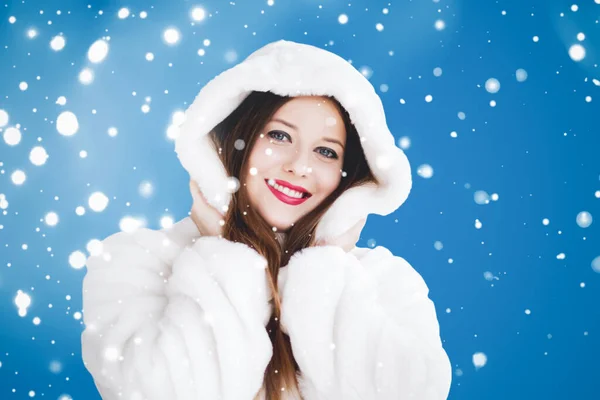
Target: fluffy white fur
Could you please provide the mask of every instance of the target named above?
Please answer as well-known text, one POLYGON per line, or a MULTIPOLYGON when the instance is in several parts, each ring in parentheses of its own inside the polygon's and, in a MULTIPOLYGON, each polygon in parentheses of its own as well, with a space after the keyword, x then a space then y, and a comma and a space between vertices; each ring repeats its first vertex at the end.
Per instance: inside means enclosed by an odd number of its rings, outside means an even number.
MULTIPOLYGON (((131 233, 119 232, 103 240, 103 254, 89 257, 83 285, 84 331, 82 335, 82 358, 104 400, 266 400, 259 390, 273 350, 265 327, 272 312, 264 258, 248 246, 213 237, 201 237, 189 216, 168 229, 157 231, 141 229, 131 233)), ((293 255, 287 267, 281 268, 278 279, 282 303, 282 328, 290 337, 294 355, 300 366, 299 384, 304 400, 446 400, 451 382, 451 365, 441 343, 435 309, 423 279, 407 262, 380 246, 374 249, 356 248, 347 254, 339 247, 324 246, 304 249, 293 255)), ((242 63, 209 82, 190 107, 176 147, 181 161, 214 206, 228 205, 229 197, 224 169, 205 134, 237 106, 251 90, 270 90, 280 94, 332 94, 348 109, 362 137, 367 160, 382 185, 353 189, 343 194, 325 216, 316 230, 319 238, 336 236, 370 213, 386 215, 401 205, 411 188, 410 169, 404 154, 396 146, 386 126, 382 105, 369 82, 347 62, 329 52, 300 44, 280 40, 257 51, 242 63)))
POLYGON ((132 234, 119 232, 103 240, 103 254, 89 257, 83 285, 83 301, 85 330, 82 335, 82 352, 84 363, 92 375, 103 400, 125 399, 150 400, 251 399, 261 386, 265 369, 272 355, 272 345, 264 328, 272 312, 265 270, 266 260, 246 245, 214 237, 199 238, 193 222, 189 217, 167 231, 139 230, 132 234))
POLYGON ((287 266, 286 281, 282 290, 283 305, 281 321, 291 340, 293 352, 302 372, 301 388, 306 399, 332 400, 343 399, 395 400, 400 399, 439 400, 447 398, 451 381, 451 365, 441 343, 434 304, 428 297, 428 288, 420 275, 403 259, 392 255, 387 249, 380 247, 366 252, 362 248, 346 254, 340 247, 323 246, 304 249, 294 255, 287 266))
POLYGON ((315 234, 318 239, 332 238, 346 231, 360 219, 370 214, 387 215, 397 209, 406 199, 412 186, 410 165, 403 151, 396 146, 394 138, 387 126, 382 102, 369 81, 347 61, 333 53, 310 45, 281 40, 269 44, 254 52, 242 62, 220 74, 205 85, 185 113, 185 119, 175 143, 176 152, 183 166, 197 183, 209 202, 219 210, 230 203, 231 194, 227 188, 228 177, 216 151, 207 136, 212 129, 236 108, 251 91, 269 91, 281 95, 297 96, 304 95, 333 95, 348 112, 361 138, 363 147, 369 166, 381 184, 350 189, 341 195, 326 213, 317 227, 315 234))
MULTIPOLYGON (((82 354, 85 365, 92 375, 103 399, 192 400, 214 399, 233 400, 254 399, 262 384, 263 374, 272 355, 272 347, 265 328, 272 311, 271 295, 267 284, 264 258, 245 245, 213 237, 200 237, 193 221, 188 216, 169 229, 158 231, 141 229, 131 234, 122 232, 110 236, 103 241, 103 254, 88 258, 86 275, 83 283, 84 331, 82 335, 82 354)), ((348 254, 334 245, 305 249, 295 254, 287 266, 281 269, 278 282, 282 299, 282 328, 290 337, 294 355, 301 368, 299 383, 304 400, 405 399, 442 400, 447 398, 451 380, 451 366, 441 343, 434 305, 428 297, 428 288, 419 274, 405 261, 382 247, 371 249, 357 248, 348 254)))

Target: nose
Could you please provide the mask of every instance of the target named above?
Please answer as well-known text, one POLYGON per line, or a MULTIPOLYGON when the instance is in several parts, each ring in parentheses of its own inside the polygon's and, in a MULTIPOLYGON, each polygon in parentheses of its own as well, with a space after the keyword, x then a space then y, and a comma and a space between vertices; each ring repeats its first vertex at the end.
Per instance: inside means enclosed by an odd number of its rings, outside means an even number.
POLYGON ((305 176, 311 172, 311 168, 308 164, 308 156, 306 152, 294 151, 284 163, 283 166, 285 171, 293 173, 300 176, 305 176))

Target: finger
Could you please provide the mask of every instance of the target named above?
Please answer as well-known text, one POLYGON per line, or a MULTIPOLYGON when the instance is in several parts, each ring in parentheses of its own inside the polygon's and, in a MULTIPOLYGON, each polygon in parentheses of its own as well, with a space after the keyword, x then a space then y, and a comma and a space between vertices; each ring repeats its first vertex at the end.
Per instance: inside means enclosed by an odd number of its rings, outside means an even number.
POLYGON ((366 218, 362 218, 351 228, 338 238, 335 242, 341 245, 346 251, 350 250, 355 247, 359 239, 361 230, 366 222, 366 218))
POLYGON ((208 202, 201 191, 199 189, 194 196, 194 202, 192 208, 197 215, 201 218, 207 221, 214 221, 218 222, 223 219, 223 215, 214 207, 210 204, 208 202))
POLYGON ((361 218, 356 224, 355 226, 360 228, 362 229, 366 223, 367 218, 365 217, 366 218, 361 218))
POLYGON ((358 221, 356 229, 357 235, 358 236, 366 224, 367 219, 366 217, 358 221))
POLYGON ((191 180, 190 183, 190 191, 193 199, 195 203, 197 203, 201 205, 205 205, 210 206, 204 195, 196 182, 191 180))
POLYGON ((358 236, 360 232, 364 226, 366 222, 366 218, 363 218, 360 220, 341 236, 340 238, 347 239, 351 239, 358 236))
POLYGON ((198 186, 195 181, 191 180, 190 180, 189 184, 190 190, 191 195, 194 200, 198 199, 199 195, 198 191, 199 192, 198 186))

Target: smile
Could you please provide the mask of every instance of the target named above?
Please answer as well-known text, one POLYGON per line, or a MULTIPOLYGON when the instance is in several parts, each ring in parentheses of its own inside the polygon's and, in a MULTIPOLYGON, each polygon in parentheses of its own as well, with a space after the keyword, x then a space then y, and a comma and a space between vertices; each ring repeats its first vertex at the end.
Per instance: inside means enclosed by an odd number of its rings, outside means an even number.
POLYGON ((273 179, 266 180, 265 178, 265 182, 270 190, 274 195, 277 198, 281 201, 289 205, 298 205, 304 203, 308 198, 312 196, 311 194, 305 191, 303 192, 292 190, 285 186, 277 184, 273 179))

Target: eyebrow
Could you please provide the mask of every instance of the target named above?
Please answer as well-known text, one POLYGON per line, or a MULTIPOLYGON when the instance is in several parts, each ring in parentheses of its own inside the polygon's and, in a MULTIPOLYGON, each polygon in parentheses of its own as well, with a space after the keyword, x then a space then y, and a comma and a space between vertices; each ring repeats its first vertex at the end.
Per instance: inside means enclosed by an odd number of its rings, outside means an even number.
MULTIPOLYGON (((298 131, 298 127, 291 123, 282 119, 278 118, 273 118, 272 121, 281 123, 285 125, 294 130, 298 131)), ((341 148, 345 150, 345 149, 344 145, 338 140, 333 138, 326 137, 324 137, 321 139, 327 142, 334 143, 338 144, 341 148)))

